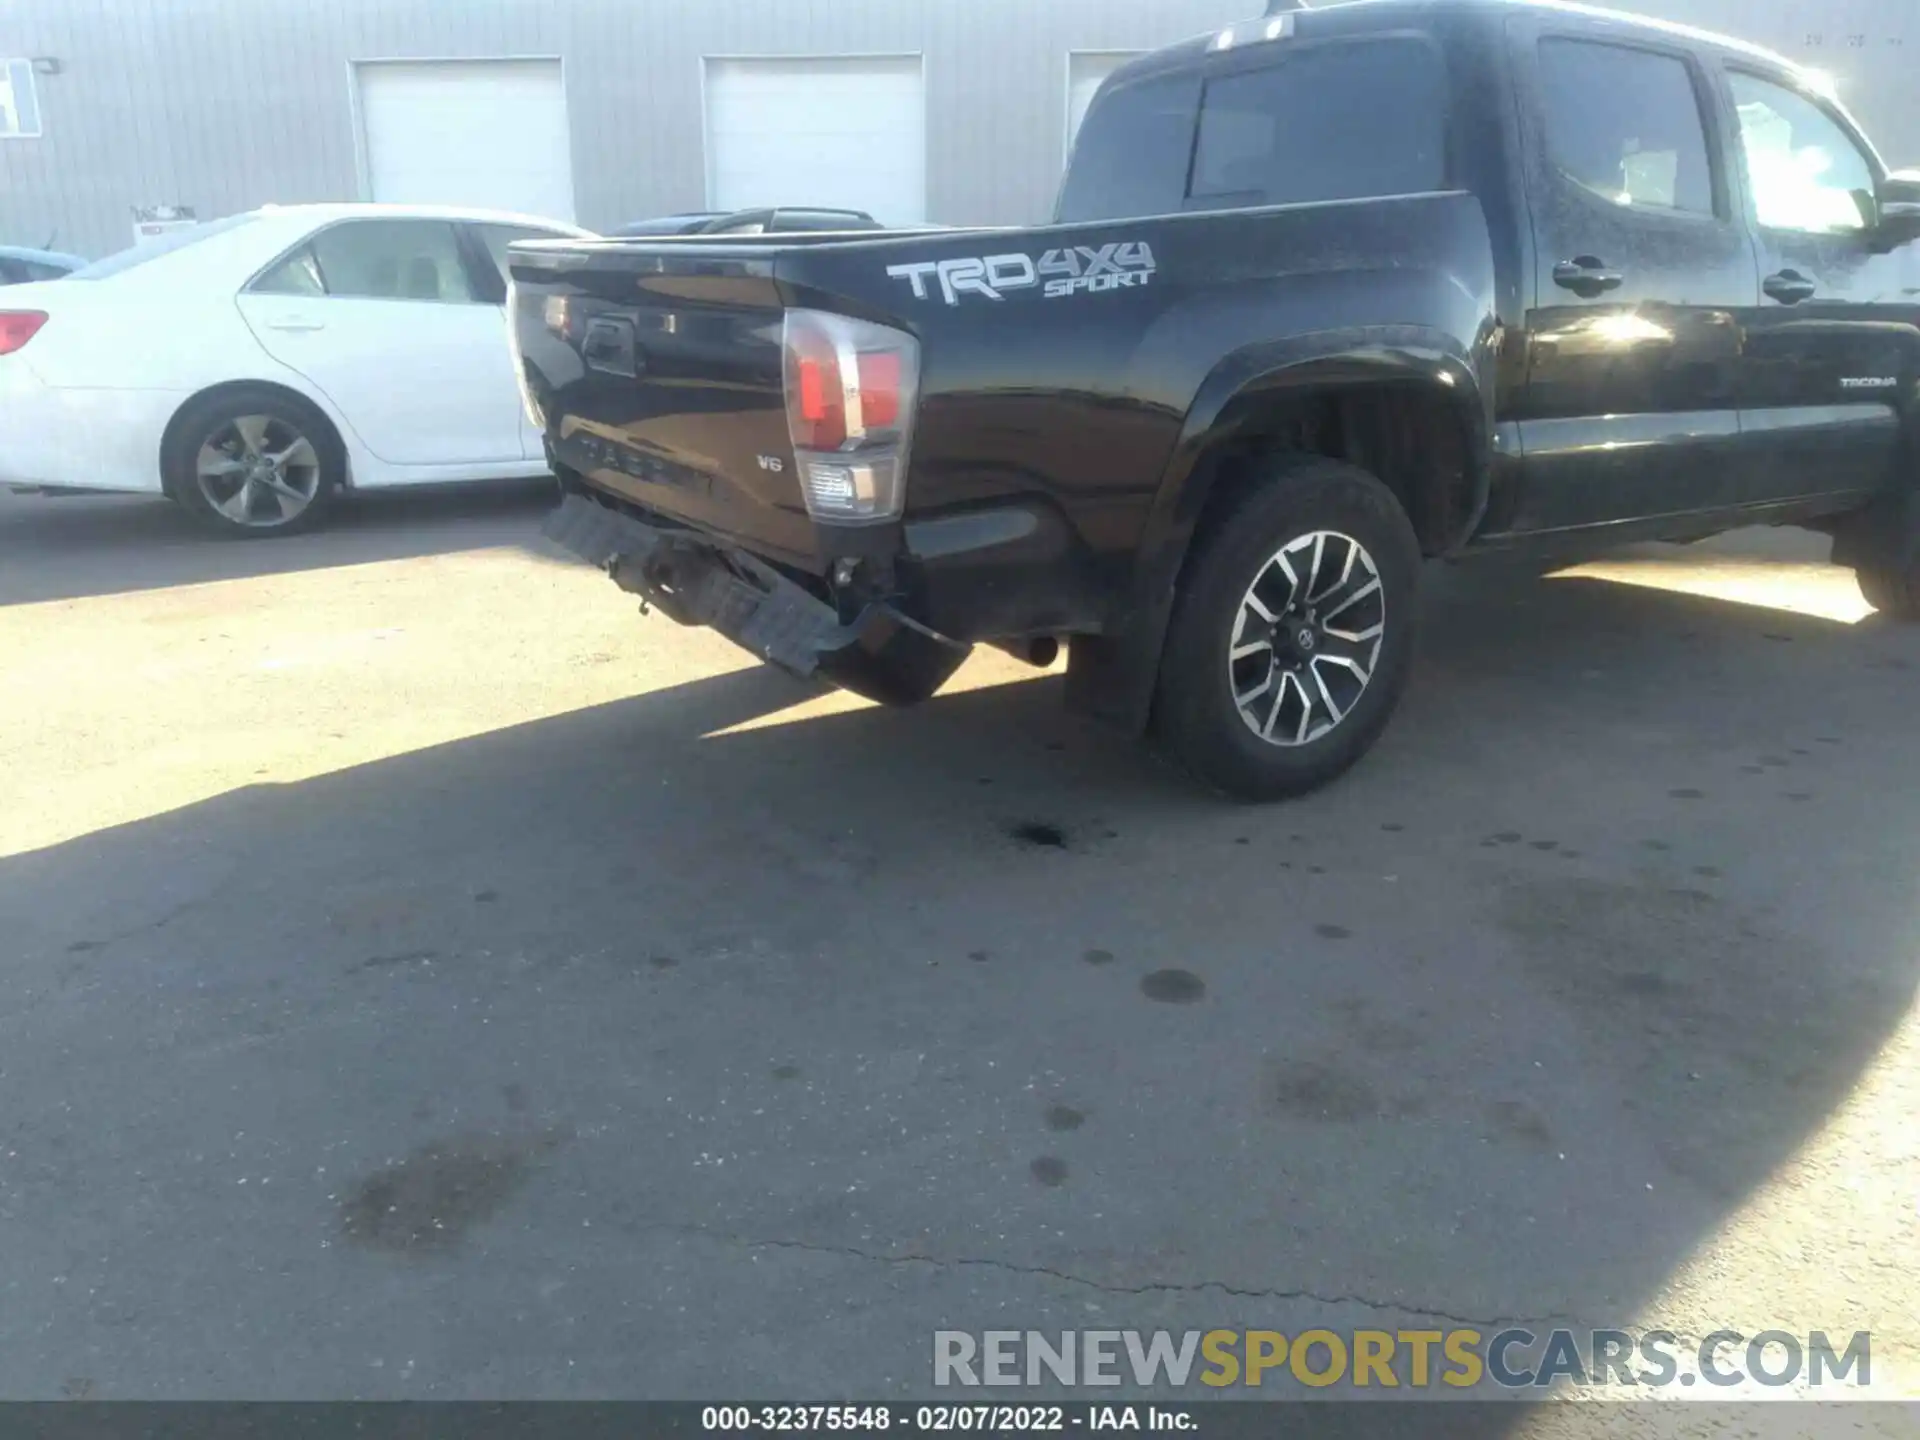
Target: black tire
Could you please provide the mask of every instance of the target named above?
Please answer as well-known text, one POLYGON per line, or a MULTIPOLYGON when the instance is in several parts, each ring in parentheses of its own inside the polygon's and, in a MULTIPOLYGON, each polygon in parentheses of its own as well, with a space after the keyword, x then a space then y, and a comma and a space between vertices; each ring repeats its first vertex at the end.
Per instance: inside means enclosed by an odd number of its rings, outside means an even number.
POLYGON ((1920 621, 1920 497, 1910 493, 1878 502, 1848 520, 1847 550, 1862 596, 1883 616, 1909 622, 1920 621))
POLYGON ((232 539, 288 535, 313 528, 323 520, 345 483, 345 453, 333 426, 317 408, 293 394, 265 387, 235 387, 189 402, 171 425, 161 458, 165 492, 216 534, 232 539), (237 467, 229 474, 202 474, 217 466, 237 467))
POLYGON ((1335 779, 1367 752, 1384 730, 1405 686, 1417 630, 1420 546, 1404 509, 1386 485, 1356 466, 1317 457, 1284 457, 1267 461, 1224 514, 1211 517, 1183 571, 1161 659, 1154 715, 1156 736, 1163 748, 1201 783, 1240 800, 1265 801, 1304 794, 1335 779), (1342 540, 1360 549, 1336 588, 1317 585, 1317 606, 1286 578, 1312 562, 1331 574, 1343 566, 1342 540), (1277 694, 1273 716, 1264 722, 1277 741, 1256 732, 1268 698, 1277 694), (1371 630, 1378 619, 1377 643, 1344 638, 1371 630), (1297 614, 1280 609, 1281 595, 1302 604, 1297 614), (1270 624, 1252 607, 1256 604, 1288 624, 1270 624), (1368 565, 1379 588, 1353 600, 1368 585, 1368 565), (1305 547, 1281 566, 1280 556, 1294 545, 1305 547), (1263 672, 1272 690, 1257 689, 1263 672), (1239 633, 1241 659, 1231 657, 1239 633), (1256 696, 1244 718, 1241 703, 1256 696))

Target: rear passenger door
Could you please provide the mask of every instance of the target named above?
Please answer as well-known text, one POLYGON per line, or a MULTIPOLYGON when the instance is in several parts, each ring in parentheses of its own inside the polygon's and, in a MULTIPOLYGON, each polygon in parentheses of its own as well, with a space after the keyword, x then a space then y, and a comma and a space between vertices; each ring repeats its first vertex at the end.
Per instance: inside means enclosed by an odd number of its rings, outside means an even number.
MULTIPOLYGON (((474 475, 498 474, 525 465, 519 392, 506 342, 501 309, 452 222, 434 219, 347 220, 324 228, 255 279, 238 303, 263 349, 326 393, 370 452, 392 466, 469 468, 474 475)), ((419 479, 453 478, 428 473, 419 479)))
POLYGON ((1914 372, 1914 323, 1920 316, 1912 249, 1877 254, 1868 232, 1883 167, 1833 107, 1783 74, 1733 67, 1726 72, 1749 213, 1759 247, 1762 292, 1748 323, 1748 357, 1742 421, 1748 445, 1747 498, 1759 504, 1874 491, 1891 481, 1900 443, 1899 405, 1914 372))
POLYGON ((1692 53, 1640 28, 1547 13, 1510 19, 1535 253, 1532 302, 1526 318, 1527 381, 1517 414, 1524 480, 1514 531, 1545 531, 1735 507, 1743 497, 1739 464, 1740 317, 1755 303, 1758 279, 1751 237, 1733 208, 1712 75, 1692 53))

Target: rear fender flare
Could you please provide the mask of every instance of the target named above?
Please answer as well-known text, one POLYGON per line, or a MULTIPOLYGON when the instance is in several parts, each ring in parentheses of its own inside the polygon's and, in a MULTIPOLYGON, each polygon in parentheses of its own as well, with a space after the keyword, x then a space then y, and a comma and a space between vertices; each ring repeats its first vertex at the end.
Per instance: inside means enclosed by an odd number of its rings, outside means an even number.
POLYGON ((1445 333, 1424 327, 1379 327, 1373 329, 1291 337, 1234 351, 1213 368, 1198 390, 1158 486, 1143 533, 1125 610, 1105 634, 1079 647, 1078 683, 1070 670, 1069 697, 1074 706, 1136 732, 1146 727, 1164 638, 1181 569, 1219 474, 1207 461, 1238 436, 1255 433, 1263 414, 1275 401, 1300 392, 1394 384, 1432 387, 1459 419, 1472 492, 1459 533, 1444 537, 1440 550, 1456 550, 1474 532, 1488 500, 1492 428, 1492 386, 1481 378, 1491 367, 1492 345, 1467 348, 1445 333))
MULTIPOLYGON (((1484 386, 1473 356, 1442 333, 1417 327, 1393 327, 1352 335, 1298 337, 1237 351, 1215 367, 1199 389, 1161 479, 1142 540, 1140 566, 1144 579, 1164 571, 1167 581, 1175 578, 1217 476, 1203 462, 1223 445, 1257 428, 1264 408, 1295 393, 1394 384, 1424 385, 1445 398, 1460 422, 1474 491, 1463 530, 1470 534, 1486 504, 1493 419, 1489 386, 1484 386)), ((1447 536, 1447 550, 1456 547, 1466 536, 1447 536)))

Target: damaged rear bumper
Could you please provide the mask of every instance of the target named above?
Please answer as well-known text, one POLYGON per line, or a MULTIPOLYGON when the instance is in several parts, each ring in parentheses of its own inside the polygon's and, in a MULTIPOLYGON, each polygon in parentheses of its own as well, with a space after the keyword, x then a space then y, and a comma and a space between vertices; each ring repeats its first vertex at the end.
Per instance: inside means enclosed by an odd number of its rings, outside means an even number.
POLYGON ((683 625, 710 627, 750 652, 802 678, 818 677, 886 704, 914 703, 931 695, 965 659, 971 647, 936 633, 882 602, 869 602, 849 621, 842 621, 835 609, 755 556, 688 531, 654 525, 581 494, 568 494, 543 527, 546 538, 607 573, 620 586, 683 625))

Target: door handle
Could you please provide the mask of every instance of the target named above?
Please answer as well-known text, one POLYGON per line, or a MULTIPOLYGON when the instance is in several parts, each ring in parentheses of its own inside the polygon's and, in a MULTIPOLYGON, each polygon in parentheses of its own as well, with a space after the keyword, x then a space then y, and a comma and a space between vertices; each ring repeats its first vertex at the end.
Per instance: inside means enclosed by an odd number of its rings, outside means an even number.
POLYGON ((1814 297, 1817 289, 1816 283, 1791 268, 1765 278, 1762 288, 1767 295, 1783 304, 1797 304, 1814 297))
POLYGON ((1619 271, 1608 267, 1600 260, 1591 256, 1576 256, 1573 260, 1560 262, 1554 266, 1553 277, 1556 284, 1586 298, 1591 298, 1620 287, 1624 282, 1624 275, 1619 271))
POLYGON ((302 316, 289 316, 262 321, 265 328, 285 332, 298 333, 318 331, 325 328, 325 322, 317 318, 302 316))

